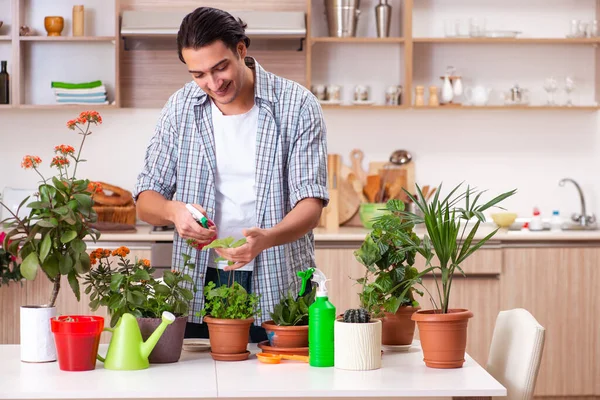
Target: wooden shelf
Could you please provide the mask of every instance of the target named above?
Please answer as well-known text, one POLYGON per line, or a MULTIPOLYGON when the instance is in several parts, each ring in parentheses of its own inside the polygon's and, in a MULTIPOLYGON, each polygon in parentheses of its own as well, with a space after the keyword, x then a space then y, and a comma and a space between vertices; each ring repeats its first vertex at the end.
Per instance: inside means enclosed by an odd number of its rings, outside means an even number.
POLYGON ((448 110, 452 111, 461 110, 505 110, 510 111, 514 110, 523 111, 592 111, 597 111, 600 107, 598 106, 574 106, 570 107, 564 106, 545 106, 541 105, 527 106, 503 106, 499 105, 495 106, 445 106, 441 105, 436 107, 430 106, 412 106, 411 109, 418 110, 448 110))
POLYGON ((44 110, 67 109, 71 109, 75 108, 80 109, 84 108, 87 109, 96 109, 116 108, 118 107, 114 104, 62 104, 23 104, 16 106, 16 108, 32 110, 44 110))
POLYGON ((404 38, 400 37, 389 37, 385 38, 371 37, 347 37, 343 38, 333 37, 313 37, 309 40, 314 43, 404 43, 404 38))
POLYGON ((499 43, 508 44, 596 44, 600 43, 600 38, 462 38, 443 37, 439 38, 413 38, 414 43, 437 43, 460 44, 464 43, 467 44, 501 44, 499 43))
POLYGON ((10 35, 0 35, 0 42, 2 42, 11 41, 12 39, 10 35))
POLYGON ((393 109, 397 110, 404 109, 408 108, 405 106, 379 105, 380 104, 366 105, 361 105, 345 104, 339 105, 325 104, 321 104, 322 109, 393 109))
POLYGON ((80 37, 64 36, 22 36, 18 39, 21 41, 33 42, 37 41, 46 42, 50 41, 59 42, 106 42, 115 41, 117 38, 110 36, 84 36, 80 37))
POLYGON ((13 105, 11 104, 6 105, 4 104, 0 104, 0 109, 8 109, 13 108, 13 105))

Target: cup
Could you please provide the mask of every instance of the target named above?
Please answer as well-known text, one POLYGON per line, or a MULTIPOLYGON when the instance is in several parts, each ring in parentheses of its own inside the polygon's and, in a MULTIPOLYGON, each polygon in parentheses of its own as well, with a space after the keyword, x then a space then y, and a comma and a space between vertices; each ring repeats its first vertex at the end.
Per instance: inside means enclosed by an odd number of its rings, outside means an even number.
POLYGON ((333 84, 331 84, 326 87, 326 99, 329 101, 337 102, 341 101, 341 86, 333 84))
POLYGON ((318 100, 322 101, 326 100, 326 89, 325 85, 319 84, 317 85, 313 85, 311 89, 312 93, 316 96, 318 100))
POLYGON ((369 101, 369 87, 365 85, 356 85, 354 91, 354 101, 357 102, 365 102, 369 101))
POLYGON ((387 88, 386 93, 385 100, 386 98, 385 104, 388 105, 401 105, 402 86, 398 85, 392 85, 387 88))

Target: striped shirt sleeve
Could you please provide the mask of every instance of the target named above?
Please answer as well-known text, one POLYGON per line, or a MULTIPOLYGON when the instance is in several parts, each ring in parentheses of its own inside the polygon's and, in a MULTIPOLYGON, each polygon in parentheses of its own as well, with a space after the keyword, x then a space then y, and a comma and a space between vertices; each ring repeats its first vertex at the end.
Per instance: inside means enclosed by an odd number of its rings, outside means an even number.
POLYGON ((329 197, 327 186, 327 160, 326 127, 320 106, 313 95, 309 95, 301 108, 297 134, 293 141, 290 149, 288 182, 290 193, 290 204, 293 209, 300 200, 307 198, 318 198, 323 200, 324 206, 328 205, 329 197))
POLYGON ((176 97, 172 96, 162 110, 152 138, 147 148, 144 162, 142 170, 139 174, 134 192, 134 199, 136 200, 141 192, 148 190, 156 191, 162 195, 168 200, 172 199, 176 189, 176 173, 178 137, 176 126, 174 123, 174 114, 176 97))

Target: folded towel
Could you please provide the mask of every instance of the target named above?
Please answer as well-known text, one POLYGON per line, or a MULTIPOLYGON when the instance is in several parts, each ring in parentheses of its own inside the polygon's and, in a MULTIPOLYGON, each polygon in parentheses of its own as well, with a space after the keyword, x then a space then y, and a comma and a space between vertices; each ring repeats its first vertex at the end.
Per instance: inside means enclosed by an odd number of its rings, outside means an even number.
POLYGON ((108 102, 105 98, 89 99, 79 99, 75 100, 69 99, 64 99, 60 98, 62 99, 57 99, 57 103, 62 104, 108 104, 108 102))
POLYGON ((54 96, 58 99, 59 98, 64 98, 62 99, 69 98, 75 99, 80 98, 101 98, 106 97, 106 93, 104 92, 102 93, 78 94, 78 93, 73 94, 69 93, 68 94, 64 93, 58 93, 54 96))
POLYGON ((58 82, 54 81, 50 83, 52 88, 73 89, 89 89, 98 87, 102 86, 102 81, 98 80, 96 81, 81 83, 72 83, 58 82))
POLYGON ((71 95, 80 94, 85 94, 83 95, 92 94, 105 94, 106 92, 106 88, 103 84, 102 86, 96 88, 86 89, 62 89, 56 88, 54 89, 54 93, 58 95, 61 94, 71 95))

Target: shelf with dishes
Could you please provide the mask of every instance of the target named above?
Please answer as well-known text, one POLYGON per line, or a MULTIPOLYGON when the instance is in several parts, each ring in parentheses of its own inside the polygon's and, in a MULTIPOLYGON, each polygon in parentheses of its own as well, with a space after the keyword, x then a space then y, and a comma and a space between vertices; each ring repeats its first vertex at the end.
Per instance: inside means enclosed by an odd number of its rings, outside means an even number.
POLYGON ((329 37, 325 36, 323 37, 311 37, 310 40, 313 44, 316 43, 344 43, 369 44, 404 43, 405 39, 402 37, 329 37))
POLYGON ((424 43, 422 44, 507 44, 516 45, 520 44, 543 45, 566 45, 570 44, 585 45, 596 45, 600 43, 600 37, 586 38, 527 38, 505 37, 415 37, 411 40, 416 44, 424 43))
POLYGON ((117 40, 115 36, 20 36, 18 41, 29 42, 113 42, 117 40))

